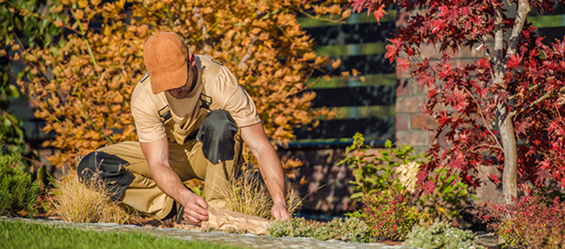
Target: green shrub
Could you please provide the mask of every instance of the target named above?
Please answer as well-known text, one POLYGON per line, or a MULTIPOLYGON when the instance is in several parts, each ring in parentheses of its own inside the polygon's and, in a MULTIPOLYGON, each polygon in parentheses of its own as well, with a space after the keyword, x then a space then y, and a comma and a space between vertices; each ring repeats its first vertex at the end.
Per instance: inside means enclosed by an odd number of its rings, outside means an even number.
POLYGON ((474 236, 472 232, 451 227, 447 222, 436 222, 429 227, 416 225, 408 234, 405 241, 402 245, 408 247, 443 249, 458 249, 462 248, 469 249, 474 249, 485 248, 473 242, 474 236))
POLYGON ((311 220, 307 220, 303 218, 292 218, 287 220, 278 220, 272 223, 268 229, 268 236, 275 237, 308 237, 323 240, 331 240, 329 239, 340 240, 350 242, 359 242, 364 243, 369 242, 373 242, 374 238, 370 236, 370 230, 364 222, 356 218, 347 218, 343 220, 336 218, 329 222, 320 222, 311 220))
POLYGON ((39 184, 37 182, 33 181, 31 175, 23 170, 22 166, 19 163, 21 159, 19 155, 15 154, 5 154, 3 148, 3 143, 0 147, 2 153, 0 156, 0 215, 4 215, 9 213, 13 213, 24 210, 28 216, 34 214, 36 210, 35 208, 40 188, 39 184))
POLYGON ((398 241, 403 240, 410 230, 421 220, 428 220, 428 216, 417 211, 415 207, 409 203, 409 200, 401 195, 394 192, 389 193, 391 194, 383 195, 381 198, 369 197, 365 200, 364 207, 360 210, 345 215, 361 219, 367 224, 371 232, 371 236, 376 238, 379 241, 398 241))
POLYGON ((431 193, 425 193, 416 186, 417 176, 420 170, 420 165, 427 160, 422 154, 413 155, 415 149, 407 145, 395 148, 393 143, 387 140, 385 144, 385 149, 379 150, 379 155, 367 154, 368 146, 364 144, 364 139, 362 133, 355 133, 353 144, 345 150, 351 155, 341 161, 337 165, 345 164, 352 169, 355 180, 350 182, 354 187, 355 192, 350 198, 354 201, 361 201, 365 206, 368 199, 376 199, 377 207, 391 199, 391 193, 406 198, 403 202, 417 208, 419 212, 427 213, 431 219, 450 220, 459 215, 457 211, 463 208, 468 200, 474 197, 469 187, 460 180, 459 172, 445 169, 436 169, 433 175, 437 175, 438 179, 434 189, 431 193))

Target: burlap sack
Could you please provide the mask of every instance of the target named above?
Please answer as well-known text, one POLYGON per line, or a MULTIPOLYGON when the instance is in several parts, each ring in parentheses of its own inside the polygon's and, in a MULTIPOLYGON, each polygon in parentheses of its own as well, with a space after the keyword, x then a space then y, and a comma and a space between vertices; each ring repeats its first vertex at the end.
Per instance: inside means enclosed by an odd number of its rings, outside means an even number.
POLYGON ((250 233, 257 235, 263 235, 267 233, 267 229, 271 221, 267 219, 256 216, 249 215, 242 213, 214 207, 210 206, 208 207, 209 215, 209 221, 202 222, 202 226, 215 228, 220 230, 231 229, 242 229, 246 230, 250 233))

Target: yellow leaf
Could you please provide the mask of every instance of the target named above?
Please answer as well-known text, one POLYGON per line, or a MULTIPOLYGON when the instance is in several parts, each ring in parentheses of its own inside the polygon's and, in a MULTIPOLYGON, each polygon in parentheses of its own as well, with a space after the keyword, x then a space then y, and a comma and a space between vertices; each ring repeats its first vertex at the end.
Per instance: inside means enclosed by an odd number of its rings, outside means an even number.
POLYGON ((91 0, 90 3, 95 6, 99 5, 101 1, 102 0, 91 0))
POLYGON ((337 69, 341 64, 341 58, 336 59, 338 60, 333 61, 331 65, 333 69, 337 69))
POLYGON ((354 69, 352 69, 352 75, 355 77, 359 75, 360 73, 358 70, 354 69))
POLYGON ((347 9, 342 13, 342 17, 343 19, 348 18, 351 14, 351 9, 349 8, 347 9))
POLYGON ((13 60, 16 61, 20 59, 20 55, 17 53, 15 53, 13 57, 13 60))
POLYGON ((307 61, 312 60, 316 58, 316 53, 314 52, 307 52, 309 53, 305 53, 303 56, 303 59, 307 61))
POLYGON ((75 11, 75 18, 78 19, 82 19, 84 16, 84 11, 80 9, 79 9, 75 11))
POLYGON ((84 8, 88 6, 89 3, 88 0, 79 0, 78 3, 78 4, 80 8, 84 8))
POLYGON ((52 23, 58 28, 62 26, 63 26, 63 22, 60 20, 56 20, 56 21, 52 23))

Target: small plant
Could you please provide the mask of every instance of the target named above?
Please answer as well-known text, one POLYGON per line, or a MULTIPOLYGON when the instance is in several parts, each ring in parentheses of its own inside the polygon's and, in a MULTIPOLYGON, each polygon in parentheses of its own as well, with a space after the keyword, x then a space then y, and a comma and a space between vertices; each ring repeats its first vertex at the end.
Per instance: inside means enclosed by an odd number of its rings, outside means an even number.
POLYGON ((110 196, 102 181, 92 180, 88 180, 84 182, 80 182, 76 171, 72 171, 68 175, 61 180, 57 180, 55 184, 58 188, 54 195, 52 202, 52 210, 64 220, 69 222, 96 223, 100 222, 105 223, 114 223, 123 224, 136 217, 137 213, 132 209, 123 204, 111 200, 110 196))
MULTIPOLYGON (((269 219, 273 219, 271 212, 273 205, 272 199, 265 185, 258 175, 251 172, 244 172, 243 174, 230 182, 230 186, 226 189, 230 190, 226 193, 227 199, 226 204, 226 208, 230 210, 261 217, 269 219)), ((292 215, 302 204, 302 200, 292 188, 287 192, 286 199, 289 214, 292 215)))
POLYGON ((36 211, 35 207, 39 193, 40 186, 37 182, 33 181, 31 175, 23 170, 23 168, 20 164, 21 157, 16 154, 5 154, 4 146, 2 136, 0 135, 0 200, 0 215, 4 215, 10 213, 14 213, 18 212, 25 215, 33 215, 36 211))
POLYGON ((445 249, 478 249, 485 248, 473 242, 474 236, 472 232, 451 227, 447 222, 436 222, 429 227, 416 225, 407 235, 405 241, 402 246, 422 248, 445 249))
POLYGON ((437 178, 436 185, 431 193, 427 193, 417 186, 417 178, 422 162, 427 160, 422 154, 412 155, 415 149, 410 146, 404 145, 398 148, 394 148, 394 144, 387 140, 384 149, 378 151, 380 155, 367 154, 368 146, 364 144, 364 139, 362 133, 356 133, 353 138, 353 143, 345 151, 352 154, 337 164, 347 164, 353 171, 354 181, 349 182, 354 185, 354 193, 350 198, 354 201, 361 201, 366 204, 369 198, 374 203, 379 203, 377 207, 389 199, 392 192, 403 197, 406 204, 416 207, 420 211, 428 214, 431 219, 450 220, 459 215, 458 211, 465 205, 468 200, 474 197, 468 186, 461 181, 459 172, 445 169, 435 169, 434 174, 437 178))
POLYGON ((347 214, 346 215, 350 217, 355 217, 365 221, 371 232, 371 236, 375 237, 380 241, 398 241, 403 240, 410 230, 421 220, 427 220, 428 216, 417 211, 415 207, 409 203, 408 199, 395 192, 391 192, 390 194, 383 195, 381 198, 371 197, 366 198, 363 209, 347 214))
POLYGON ((563 248, 565 241, 565 203, 561 202, 558 197, 550 199, 542 195, 534 195, 532 196, 524 196, 515 200, 510 204, 504 204, 493 202, 486 202, 480 210, 479 219, 488 224, 488 227, 492 229, 510 245, 527 248, 563 248))
POLYGON ((365 243, 374 241, 374 237, 371 237, 370 230, 364 222, 357 218, 347 218, 343 220, 336 218, 329 222, 320 222, 311 220, 307 220, 303 218, 293 218, 286 220, 278 220, 272 223, 268 229, 268 236, 275 237, 308 237, 323 240, 331 240, 329 239, 340 240, 350 242, 358 242, 365 243))
POLYGON ((354 185, 354 193, 350 198, 354 200, 360 199, 363 200, 368 196, 372 196, 376 193, 393 189, 400 191, 404 190, 404 187, 395 174, 397 167, 416 161, 418 157, 410 155, 415 149, 405 145, 401 148, 393 149, 394 144, 389 139, 385 143, 386 149, 380 151, 380 155, 367 154, 367 149, 371 147, 364 144, 364 136, 360 133, 356 133, 353 138, 354 140, 351 146, 346 148, 346 153, 352 153, 352 156, 347 157, 339 162, 338 165, 345 164, 353 170, 354 181, 349 182, 354 185))

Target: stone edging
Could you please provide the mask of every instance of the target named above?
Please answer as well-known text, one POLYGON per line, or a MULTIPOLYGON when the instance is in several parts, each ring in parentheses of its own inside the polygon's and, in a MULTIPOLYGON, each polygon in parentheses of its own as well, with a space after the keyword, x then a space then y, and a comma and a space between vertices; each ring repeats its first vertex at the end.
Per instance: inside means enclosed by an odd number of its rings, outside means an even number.
POLYGON ((92 230, 102 232, 110 231, 121 232, 142 232, 152 234, 158 236, 162 236, 190 241, 196 241, 227 244, 252 248, 268 248, 272 249, 283 248, 335 248, 360 249, 364 248, 375 249, 402 249, 410 247, 395 246, 391 246, 379 243, 350 243, 336 240, 322 241, 310 238, 293 238, 287 237, 283 238, 263 236, 259 236, 250 234, 234 234, 222 232, 204 232, 193 230, 185 230, 173 228, 161 228, 145 227, 133 225, 121 225, 114 223, 76 223, 52 220, 41 219, 11 218, 4 216, 0 216, 0 221, 22 221, 32 223, 38 223, 60 228, 72 228, 84 230, 92 230))

